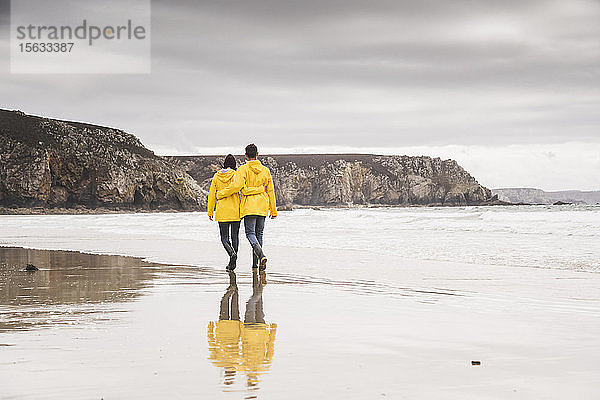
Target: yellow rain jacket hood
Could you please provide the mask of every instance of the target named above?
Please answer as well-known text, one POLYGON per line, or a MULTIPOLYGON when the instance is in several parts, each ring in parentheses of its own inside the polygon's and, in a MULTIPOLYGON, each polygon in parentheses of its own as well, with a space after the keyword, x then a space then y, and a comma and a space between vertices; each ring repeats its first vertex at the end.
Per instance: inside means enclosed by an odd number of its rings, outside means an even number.
POLYGON ((242 195, 240 206, 240 218, 249 215, 269 216, 268 215, 276 216, 277 212, 273 181, 270 171, 266 166, 262 165, 260 161, 256 160, 251 160, 239 167, 234 176, 234 183, 223 190, 218 190, 217 194, 217 198, 227 198, 233 193, 241 191, 242 195))
POLYGON ((233 192, 232 194, 217 201, 216 193, 220 190, 224 189, 231 185, 234 182, 235 170, 227 168, 229 169, 223 169, 215 173, 211 182, 208 199, 208 215, 212 217, 216 207, 215 220, 221 222, 232 222, 240 220, 240 196, 238 191, 233 192))

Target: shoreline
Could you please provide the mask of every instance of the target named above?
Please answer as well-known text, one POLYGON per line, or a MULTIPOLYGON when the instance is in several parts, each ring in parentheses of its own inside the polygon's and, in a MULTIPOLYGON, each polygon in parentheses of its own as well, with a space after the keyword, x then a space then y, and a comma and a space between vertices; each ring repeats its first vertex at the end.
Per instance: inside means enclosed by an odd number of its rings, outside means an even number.
MULTIPOLYGON (((466 204, 460 205, 456 204, 446 205, 434 203, 425 205, 419 204, 396 205, 380 204, 316 205, 294 205, 290 207, 283 206, 278 208, 278 212, 286 212, 307 209, 320 210, 339 209, 343 210, 368 209, 406 209, 415 208, 419 209, 444 208, 448 209, 466 207, 475 207, 530 206, 534 207, 541 206, 549 207, 580 206, 598 206, 598 204, 541 204, 511 203, 498 201, 494 203, 472 204, 466 204)), ((207 210, 154 209, 150 210, 146 209, 141 209, 97 208, 85 208, 81 207, 71 208, 54 208, 0 207, 0 215, 100 215, 123 214, 160 214, 171 213, 175 214, 182 213, 205 213, 207 210)))
MULTIPOLYGON (((75 248, 49 246, 47 247, 8 243, 0 243, 0 249, 7 249, 11 248, 44 252, 60 252, 75 253, 88 256, 111 257, 121 257, 134 259, 144 263, 168 267, 197 268, 214 268, 214 271, 226 273, 227 271, 216 262, 212 262, 200 265, 200 264, 189 262, 173 262, 165 258, 140 254, 127 254, 124 252, 105 250, 83 250, 75 248)), ((530 269, 546 271, 559 271, 577 273, 596 274, 600 274, 600 271, 581 269, 549 267, 530 265, 520 265, 481 263, 459 261, 428 259, 418 259, 404 258, 402 264, 418 264, 424 267, 434 267, 439 268, 450 267, 454 268, 463 266, 470 268, 490 268, 513 269, 530 269)), ((336 253, 349 251, 344 249, 335 249, 318 249, 318 251, 336 253)), ((287 250, 277 246, 269 246, 276 251, 287 250)), ((240 269, 236 269, 235 272, 246 272, 245 265, 240 269)), ((214 244, 211 242, 201 242, 202 245, 209 245, 214 244)))
MULTIPOLYGON (((268 221, 266 247, 280 253, 273 261, 294 265, 298 261, 287 256, 294 252, 300 260, 307 254, 325 252, 374 255, 374 261, 383 255, 384 263, 419 263, 423 261, 472 265, 485 265, 600 272, 594 245, 594 230, 573 234, 581 223, 600 223, 599 206, 551 206, 493 207, 471 206, 451 209, 445 208, 304 208, 282 213, 281 218, 268 221), (532 222, 537 228, 532 231, 532 222), (378 246, 383 241, 387 246, 378 246)), ((114 212, 105 214, 40 214, 6 215, 2 217, 3 233, 0 244, 52 250, 69 250, 140 257, 159 262, 193 265, 219 265, 224 252, 218 238, 218 227, 201 212, 132 213, 114 212)), ((240 256, 242 260, 249 258, 250 250, 242 230, 240 256)))

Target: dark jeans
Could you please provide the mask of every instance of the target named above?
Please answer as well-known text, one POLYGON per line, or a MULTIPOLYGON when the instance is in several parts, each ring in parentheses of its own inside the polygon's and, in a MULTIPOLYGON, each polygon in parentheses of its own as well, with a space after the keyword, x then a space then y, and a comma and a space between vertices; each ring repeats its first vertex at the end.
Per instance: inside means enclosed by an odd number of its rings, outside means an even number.
MULTIPOLYGON (((250 215, 244 216, 245 233, 251 245, 258 243, 262 246, 263 244, 263 234, 266 216, 250 215)), ((253 260, 253 267, 256 267, 258 264, 258 259, 252 250, 253 260)))
POLYGON ((244 216, 245 233, 251 245, 258 243, 262 246, 263 242, 263 234, 266 217, 265 216, 251 215, 244 216))
POLYGON ((219 222, 219 225, 221 240, 223 244, 230 243, 237 254, 239 245, 239 235, 240 221, 235 222, 219 222), (231 242, 230 239, 230 231, 231 233, 231 242))

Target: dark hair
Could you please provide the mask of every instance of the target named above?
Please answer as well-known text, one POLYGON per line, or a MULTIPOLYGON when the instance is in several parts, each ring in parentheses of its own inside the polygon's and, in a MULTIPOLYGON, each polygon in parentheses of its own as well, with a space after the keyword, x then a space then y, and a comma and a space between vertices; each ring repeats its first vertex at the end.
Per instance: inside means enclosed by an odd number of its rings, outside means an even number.
POLYGON ((256 158, 258 153, 257 146, 254 144, 248 144, 245 149, 245 153, 248 158, 256 158))
POLYGON ((223 166, 225 168, 230 168, 235 170, 236 168, 236 161, 235 157, 231 154, 228 154, 225 158, 223 166))

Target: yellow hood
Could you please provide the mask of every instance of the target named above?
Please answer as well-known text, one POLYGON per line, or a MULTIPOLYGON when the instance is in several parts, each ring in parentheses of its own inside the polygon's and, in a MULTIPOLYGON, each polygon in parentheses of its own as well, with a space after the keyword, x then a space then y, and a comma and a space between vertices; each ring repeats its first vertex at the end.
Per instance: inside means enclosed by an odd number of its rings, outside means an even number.
POLYGON ((265 168, 259 160, 251 160, 253 161, 248 161, 247 164, 249 168, 250 171, 257 175, 265 171, 265 168))
POLYGON ((218 171, 216 175, 217 179, 224 184, 229 184, 232 180, 234 176, 235 172, 233 169, 223 169, 219 171, 218 171))
POLYGON ((266 185, 269 180, 271 176, 269 169, 262 164, 259 160, 252 160, 247 162, 246 163, 247 169, 249 177, 247 177, 247 186, 253 186, 255 182, 257 186, 266 185))

